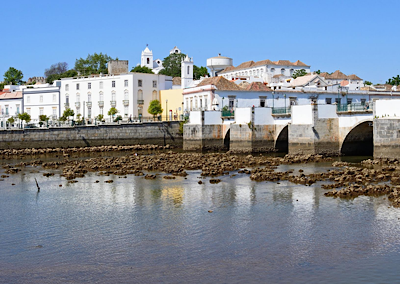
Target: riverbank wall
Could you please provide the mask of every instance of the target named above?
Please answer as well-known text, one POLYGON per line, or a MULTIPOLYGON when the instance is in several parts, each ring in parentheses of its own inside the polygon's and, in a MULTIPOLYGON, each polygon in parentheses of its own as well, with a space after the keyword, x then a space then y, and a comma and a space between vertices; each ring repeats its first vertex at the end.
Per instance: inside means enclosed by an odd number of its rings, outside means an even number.
POLYGON ((55 128, 46 128, 15 130, 0 130, 0 149, 46 148, 51 148, 60 147, 64 148, 73 147, 80 147, 116 145, 140 145, 151 144, 164 146, 168 144, 177 147, 182 147, 183 141, 182 135, 179 131, 179 122, 150 122, 148 123, 112 125, 82 126, 55 128))

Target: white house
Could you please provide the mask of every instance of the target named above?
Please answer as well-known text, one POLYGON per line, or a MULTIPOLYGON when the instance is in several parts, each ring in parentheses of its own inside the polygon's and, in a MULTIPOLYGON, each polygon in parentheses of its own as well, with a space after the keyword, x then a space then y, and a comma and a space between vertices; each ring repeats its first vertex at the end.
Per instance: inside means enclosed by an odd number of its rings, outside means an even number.
POLYGON ((20 91, 15 91, 13 92, 8 89, 6 89, 1 92, 0 93, 0 105, 1 127, 5 127, 6 123, 5 123, 11 116, 15 117, 20 113, 22 112, 22 92, 20 91))
MULTIPOLYGON (((44 115, 48 116, 52 122, 56 120, 62 115, 60 105, 60 87, 56 85, 42 84, 22 89, 23 99, 23 111, 31 115, 31 120, 34 124, 40 121, 39 116, 44 115)), ((56 81, 55 84, 59 83, 59 81, 56 81)))
POLYGON ((130 117, 151 116, 147 111, 150 101, 155 99, 159 100, 159 90, 172 89, 172 78, 168 76, 162 75, 142 73, 127 73, 116 75, 111 74, 105 75, 93 75, 85 77, 73 78, 62 78, 60 90, 62 111, 69 107, 77 114, 81 114, 86 119, 93 119, 100 114, 107 118, 107 114, 111 107, 115 107, 124 120, 128 120, 130 117))

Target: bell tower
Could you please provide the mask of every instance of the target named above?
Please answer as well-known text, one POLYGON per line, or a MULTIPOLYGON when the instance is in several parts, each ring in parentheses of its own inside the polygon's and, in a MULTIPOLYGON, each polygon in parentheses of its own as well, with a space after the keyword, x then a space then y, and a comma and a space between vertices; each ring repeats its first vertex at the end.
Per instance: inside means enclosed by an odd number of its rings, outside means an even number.
POLYGON ((146 47, 144 51, 142 51, 141 58, 141 67, 145 66, 151 69, 153 69, 153 54, 151 50, 150 51, 147 44, 146 47))
POLYGON ((187 88, 193 81, 193 59, 186 55, 185 59, 182 61, 181 66, 181 87, 183 88, 187 88))

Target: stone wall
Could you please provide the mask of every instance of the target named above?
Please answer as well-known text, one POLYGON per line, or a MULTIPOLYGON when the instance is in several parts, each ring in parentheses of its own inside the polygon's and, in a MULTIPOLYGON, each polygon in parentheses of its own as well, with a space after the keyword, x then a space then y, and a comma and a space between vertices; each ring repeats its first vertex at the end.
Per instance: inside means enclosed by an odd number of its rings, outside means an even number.
POLYGON ((198 150, 207 149, 220 150, 227 149, 224 144, 224 125, 211 125, 189 124, 184 124, 184 133, 183 150, 198 150))
POLYGON ((374 147, 374 158, 400 158, 400 119, 390 118, 392 119, 374 119, 373 125, 374 129, 373 133, 374 147))
POLYGON ((80 147, 110 145, 126 145, 147 144, 164 145, 168 144, 178 147, 182 147, 182 136, 179 132, 179 122, 152 122, 154 123, 131 124, 88 126, 79 126, 68 128, 33 129, 15 130, 0 130, 0 149, 7 149, 12 148, 16 149, 29 148, 68 147, 80 147))

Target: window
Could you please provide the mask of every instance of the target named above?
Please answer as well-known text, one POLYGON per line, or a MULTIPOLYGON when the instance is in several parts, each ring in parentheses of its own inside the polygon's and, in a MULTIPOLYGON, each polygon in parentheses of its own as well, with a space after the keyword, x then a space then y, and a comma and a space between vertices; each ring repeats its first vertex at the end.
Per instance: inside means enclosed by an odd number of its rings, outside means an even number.
POLYGON ((124 87, 128 87, 128 80, 124 80, 124 87))
POLYGON ((102 116, 103 114, 103 107, 100 107, 99 111, 102 116))
POLYGON ((42 115, 44 114, 44 109, 45 108, 41 107, 39 109, 39 114, 42 115))
POLYGON ((234 106, 235 101, 235 97, 229 97, 229 108, 233 109, 235 105, 234 106))
POLYGON ((207 109, 208 108, 207 99, 205 96, 204 101, 204 107, 207 109))
POLYGON ((259 97, 260 101, 260 107, 266 107, 266 97, 260 97, 262 96, 259 97))
POLYGON ((142 80, 138 80, 138 87, 142 87, 142 80))
POLYGON ((92 113, 92 109, 90 108, 88 108, 88 118, 91 118, 92 113))
POLYGON ((80 102, 80 94, 76 94, 76 102, 80 102))
POLYGON ((332 99, 330 98, 325 98, 326 105, 327 104, 331 104, 332 103, 332 99))
POLYGON ((104 101, 104 96, 103 92, 100 92, 99 95, 99 101, 104 101))
POLYGON ((142 90, 138 90, 138 100, 143 100, 143 91, 142 90))
POLYGON ((91 93, 88 93, 88 96, 87 101, 89 102, 93 101, 91 99, 91 93))
POLYGON ((91 83, 89 81, 88 85, 88 89, 91 89, 91 83))
POLYGON ((198 108, 198 102, 197 97, 194 98, 195 102, 195 110, 199 109, 198 108))
POLYGON ((20 106, 18 103, 16 106, 16 113, 19 114, 20 114, 20 106))
POLYGON ((152 100, 158 100, 158 95, 156 90, 155 89, 152 93, 152 100))
POLYGON ((26 112, 30 115, 31 115, 31 108, 26 108, 26 112))
POLYGON ((65 91, 69 91, 69 84, 66 84, 65 87, 65 91))
POLYGON ((124 106, 124 116, 127 117, 128 115, 128 111, 129 107, 128 106, 124 106))
POLYGON ((148 57, 147 59, 147 64, 149 64, 150 63, 150 59, 148 57))
POLYGON ((53 94, 53 102, 56 102, 56 94, 53 94))
POLYGON ((351 104, 352 102, 352 98, 348 98, 347 100, 347 104, 351 104))
POLYGON ((281 74, 284 75, 285 71, 285 69, 283 67, 281 70, 281 74))
POLYGON ((335 103, 337 104, 341 104, 341 98, 335 98, 335 103))
POLYGON ((125 90, 124 93, 124 100, 129 100, 129 94, 128 90, 125 90))
POLYGON ((153 88, 157 88, 157 81, 153 81, 153 88))
POLYGON ((365 105, 366 101, 366 99, 361 99, 361 104, 364 105, 365 105))
POLYGON ((101 82, 103 81, 99 82, 99 89, 103 89, 103 82, 101 82))
POLYGON ((27 103, 30 103, 30 96, 25 97, 27 98, 27 103))
POLYGON ((111 95, 111 99, 112 101, 116 101, 116 94, 114 90, 111 95))
POLYGON ((43 95, 40 95, 40 101, 42 104, 43 100, 43 95))
POLYGON ((115 85, 115 81, 112 81, 112 86, 114 89, 115 85))
POLYGON ((190 66, 187 66, 187 73, 189 76, 190 72, 190 66))
POLYGON ((290 105, 297 105, 298 104, 297 101, 297 97, 289 97, 289 101, 290 105))
POLYGON ((53 116, 57 116, 57 109, 58 108, 54 107, 52 109, 52 114, 53 116))
POLYGON ((274 73, 275 72, 275 68, 271 68, 271 73, 274 73))
POLYGON ((76 86, 76 90, 79 90, 79 83, 77 83, 76 86))
POLYGON ((66 104, 69 104, 69 94, 66 94, 66 104))
POLYGON ((7 105, 5 105, 6 113, 7 116, 9 113, 9 106, 7 105))

